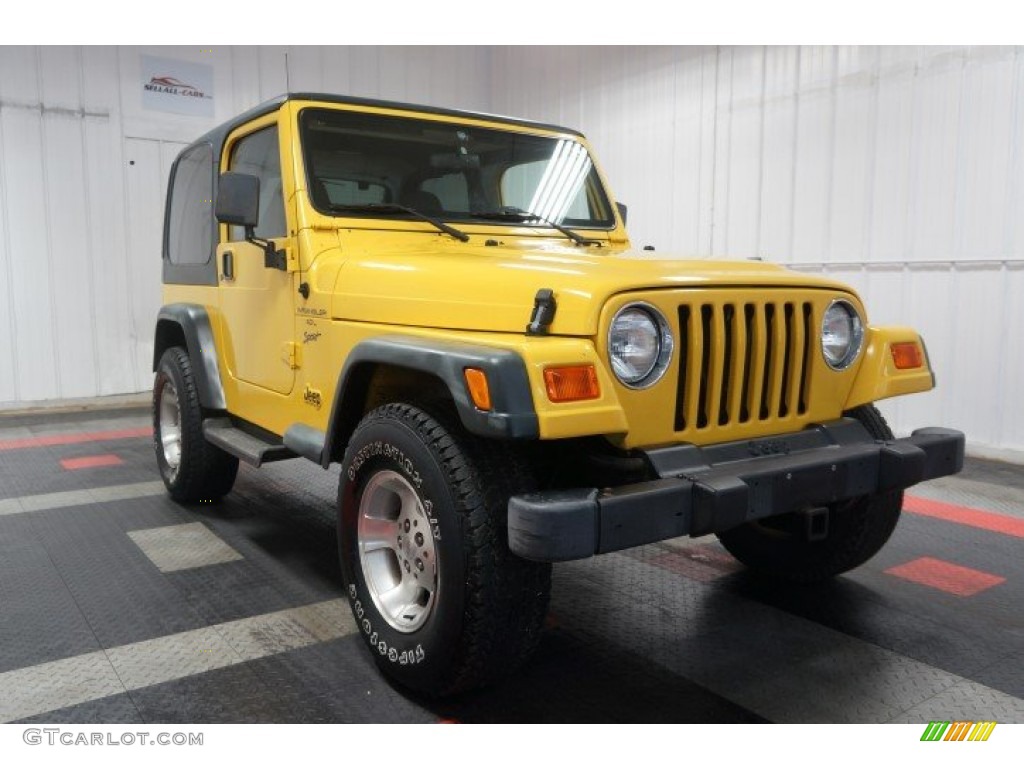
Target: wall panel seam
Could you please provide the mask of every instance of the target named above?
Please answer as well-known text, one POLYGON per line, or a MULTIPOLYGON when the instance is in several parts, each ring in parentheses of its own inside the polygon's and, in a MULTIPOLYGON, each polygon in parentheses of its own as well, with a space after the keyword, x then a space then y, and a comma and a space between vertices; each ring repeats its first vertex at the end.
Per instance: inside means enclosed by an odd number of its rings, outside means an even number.
POLYGON ((13 257, 10 235, 10 217, 8 205, 6 174, 2 162, 6 149, 3 122, 4 107, 0 104, 0 215, 4 224, 2 231, 4 253, 6 257, 3 261, 6 274, 6 290, 5 303, 10 319, 10 356, 9 363, 12 376, 13 398, 14 402, 20 399, 19 375, 19 362, 17 352, 18 324, 13 299, 13 257))
MULTIPOLYGON (((97 267, 93 236, 94 231, 93 220, 94 206, 90 193, 88 176, 89 166, 89 156, 85 118, 78 122, 83 171, 82 178, 82 192, 85 216, 84 248, 86 253, 88 289, 92 310, 89 314, 91 346, 93 389, 98 394, 101 390, 100 362, 98 358, 99 340, 97 316, 99 308, 96 277, 97 267)), ((81 46, 76 46, 76 53, 78 72, 77 82, 79 103, 84 112, 84 72, 85 66, 81 46)))
POLYGON ((140 363, 138 356, 139 329, 136 325, 132 292, 134 281, 134 273, 130 251, 130 234, 128 230, 129 225, 130 209, 126 164, 124 163, 126 134, 124 123, 123 82, 124 75, 121 58, 123 49, 119 46, 116 53, 115 62, 120 135, 118 145, 120 152, 120 165, 122 201, 124 216, 120 225, 125 249, 123 263, 125 267, 125 284, 128 289, 124 292, 125 312, 124 316, 127 320, 129 336, 128 353, 131 364, 133 391, 142 391, 139 376, 140 363))
POLYGON ((765 140, 767 79, 768 56, 768 46, 764 44, 761 48, 761 91, 759 125, 758 154, 758 183, 756 197, 756 203, 754 245, 754 255, 764 258, 766 251, 762 244, 762 232, 763 198, 765 183, 765 140))
MULTIPOLYGON (((49 186, 46 182, 48 175, 48 164, 47 159, 48 149, 45 117, 40 113, 39 125, 40 153, 40 167, 43 184, 43 206, 42 217, 44 224, 44 242, 48 284, 46 288, 50 316, 51 346, 50 352, 53 362, 57 396, 61 398, 63 391, 59 350, 58 315, 55 299, 54 283, 58 276, 54 270, 51 207, 52 203, 49 186)), ((36 68, 36 86, 41 103, 44 95, 42 50, 40 46, 35 46, 36 68)))
MULTIPOLYGON (((724 200, 721 206, 722 223, 720 235, 722 241, 721 253, 725 254, 729 252, 729 241, 732 195, 732 186, 730 174, 732 173, 732 160, 734 112, 736 50, 734 46, 729 49, 728 84, 728 102, 727 120, 724 133, 724 167, 723 171, 724 193, 724 200)), ((719 113, 719 101, 716 97, 716 120, 719 113)), ((720 80, 716 79, 716 90, 718 89, 720 80)), ((716 145, 716 154, 719 145, 716 145)), ((716 186, 716 193, 719 191, 716 186)))
POLYGON ((964 203, 962 189, 966 182, 965 158, 970 116, 969 110, 965 109, 964 103, 967 98, 967 76, 968 64, 965 59, 961 64, 960 73, 960 86, 957 100, 956 127, 956 138, 954 156, 954 176, 952 209, 953 225, 953 257, 957 257, 964 253, 964 203))
POLYGON ((1007 175, 1007 185, 1005 201, 1008 213, 1004 220, 1003 253, 1010 254, 1013 250, 1013 234, 1016 221, 1012 215, 1016 208, 1016 203, 1024 188, 1024 179, 1014 172, 1020 160, 1022 137, 1012 129, 1021 125, 1021 89, 1024 85, 1022 81, 1022 69, 1024 69, 1024 59, 1021 55, 1021 48, 1017 46, 1014 50, 1013 78, 1010 115, 1011 130, 1009 131, 1008 164, 1010 171, 1007 175))
POLYGON ((876 47, 873 68, 873 78, 869 122, 870 126, 865 160, 867 166, 865 174, 863 227, 862 254, 865 261, 871 261, 874 254, 874 243, 873 230, 875 221, 874 210, 874 198, 878 161, 877 155, 880 126, 880 103, 881 79, 880 75, 881 65, 881 49, 876 47))
MULTIPOLYGON (((715 46, 715 57, 713 86, 714 90, 711 101, 712 119, 712 134, 711 169, 710 182, 711 186, 709 220, 709 237, 708 254, 714 254, 715 217, 717 186, 718 125, 718 87, 720 71, 721 46, 715 46)), ((703 98, 703 81, 702 83, 702 100, 703 98)))
POLYGON ((793 112, 790 177, 790 199, 788 245, 785 258, 791 259, 795 244, 797 197, 797 170, 799 163, 799 137, 801 93, 801 81, 802 47, 796 46, 795 76, 793 94, 793 112))
POLYGON ((915 62, 910 81, 909 107, 910 115, 909 133, 910 141, 908 146, 909 156, 906 168, 905 199, 903 203, 903 253, 907 260, 914 255, 916 245, 915 230, 913 215, 916 209, 915 193, 917 178, 920 152, 916 140, 919 121, 918 116, 919 109, 918 100, 920 90, 919 86, 920 70, 919 63, 915 62))
POLYGON ((824 216, 824 240, 822 250, 822 255, 831 261, 833 257, 833 245, 832 241, 834 212, 833 207, 835 200, 834 188, 835 178, 837 136, 839 73, 839 46, 834 46, 832 50, 832 64, 831 81, 828 91, 830 100, 829 111, 828 164, 825 191, 824 216))

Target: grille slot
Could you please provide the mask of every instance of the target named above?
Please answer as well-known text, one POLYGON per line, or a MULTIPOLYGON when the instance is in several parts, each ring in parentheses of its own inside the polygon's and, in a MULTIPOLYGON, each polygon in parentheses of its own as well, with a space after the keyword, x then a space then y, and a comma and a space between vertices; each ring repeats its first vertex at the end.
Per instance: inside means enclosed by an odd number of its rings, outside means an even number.
POLYGON ((679 321, 679 332, 678 355, 681 362, 677 388, 677 405, 675 411, 675 422, 674 427, 677 432, 685 430, 687 425, 687 411, 685 407, 687 392, 687 373, 689 369, 688 361, 690 330, 690 306, 681 304, 678 311, 679 321))
POLYGON ((806 415, 810 396, 810 362, 813 349, 813 307, 810 301, 765 301, 686 304, 679 306, 679 368, 674 426, 676 432, 757 421, 782 420, 806 415))
POLYGON ((734 360, 740 357, 735 354, 734 325, 736 312, 732 304, 723 306, 724 338, 724 361, 718 413, 718 425, 726 425, 729 421, 731 399, 730 383, 734 374, 734 360))
POLYGON ((701 362, 700 391, 698 405, 697 428, 705 428, 708 423, 709 404, 708 400, 711 393, 709 385, 711 366, 711 359, 713 351, 711 337, 711 324, 714 306, 705 304, 701 308, 701 326, 702 338, 701 345, 702 353, 701 362))
POLYGON ((804 341, 799 390, 798 410, 800 414, 806 413, 808 406, 808 391, 809 383, 808 379, 809 365, 812 353, 813 338, 812 333, 812 308, 810 303, 802 303, 804 341))

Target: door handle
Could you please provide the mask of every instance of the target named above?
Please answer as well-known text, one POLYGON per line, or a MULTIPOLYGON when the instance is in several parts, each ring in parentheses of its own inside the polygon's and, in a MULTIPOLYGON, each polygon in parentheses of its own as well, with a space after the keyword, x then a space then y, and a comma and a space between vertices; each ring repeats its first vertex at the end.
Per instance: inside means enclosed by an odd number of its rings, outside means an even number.
POLYGON ((234 281, 234 274, 233 251, 224 251, 222 254, 222 280, 227 281, 234 281))

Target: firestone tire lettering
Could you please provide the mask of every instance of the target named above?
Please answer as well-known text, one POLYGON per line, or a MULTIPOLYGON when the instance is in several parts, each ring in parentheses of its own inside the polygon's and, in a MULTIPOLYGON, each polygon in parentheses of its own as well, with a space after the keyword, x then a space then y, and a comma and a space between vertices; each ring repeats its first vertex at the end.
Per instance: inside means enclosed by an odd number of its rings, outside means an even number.
POLYGON ((350 604, 372 656, 384 673, 407 688, 433 695, 447 695, 487 684, 511 673, 529 656, 541 635, 550 587, 550 565, 525 561, 508 552, 506 525, 508 496, 535 487, 524 462, 500 444, 475 438, 460 431, 455 413, 439 416, 412 405, 395 403, 382 406, 366 415, 349 440, 339 483, 339 548, 350 604), (423 618, 409 628, 381 614, 367 581, 358 537, 362 492, 381 475, 396 474, 407 481, 433 534, 437 579, 423 618))

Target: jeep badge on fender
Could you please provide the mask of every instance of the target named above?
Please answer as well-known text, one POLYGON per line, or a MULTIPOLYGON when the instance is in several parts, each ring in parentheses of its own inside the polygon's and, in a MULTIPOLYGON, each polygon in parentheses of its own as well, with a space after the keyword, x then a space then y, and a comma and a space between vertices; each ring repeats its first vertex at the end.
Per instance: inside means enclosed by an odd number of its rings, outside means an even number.
POLYGON ((755 572, 796 582, 825 579, 861 565, 882 547, 898 522, 905 487, 961 469, 965 438, 953 430, 929 427, 897 440, 872 402, 934 387, 922 338, 909 327, 871 327, 859 296, 846 285, 761 262, 689 260, 630 248, 624 217, 581 133, 564 127, 438 108, 305 93, 275 98, 213 130, 180 152, 171 172, 163 236, 163 302, 155 329, 153 414, 157 463, 171 497, 183 502, 220 498, 231 490, 240 460, 253 465, 301 456, 322 466, 341 463, 337 516, 339 552, 347 596, 360 633, 383 672, 407 688, 431 695, 451 694, 502 679, 524 662, 537 644, 547 609, 552 564, 680 536, 718 535, 726 549, 755 572))

